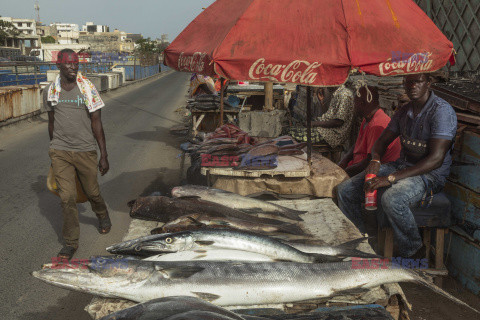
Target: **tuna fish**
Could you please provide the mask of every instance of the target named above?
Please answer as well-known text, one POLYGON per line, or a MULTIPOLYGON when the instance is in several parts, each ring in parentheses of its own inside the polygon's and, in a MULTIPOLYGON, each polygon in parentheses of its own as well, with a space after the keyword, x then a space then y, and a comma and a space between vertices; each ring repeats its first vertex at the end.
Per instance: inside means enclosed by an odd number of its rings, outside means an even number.
POLYGON ((304 211, 300 211, 287 208, 268 202, 246 197, 226 191, 197 185, 187 185, 183 186, 179 186, 172 189, 172 197, 199 197, 204 200, 221 204, 237 210, 260 210, 267 213, 277 214, 290 219, 298 220, 302 220, 299 215, 306 212, 304 211))
POLYGON ((333 296, 365 290, 389 283, 404 282, 417 282, 454 301, 478 312, 467 304, 459 300, 427 281, 418 271, 410 269, 394 268, 388 264, 384 267, 370 268, 352 268, 352 262, 326 263, 297 263, 291 262, 259 263, 191 261, 173 262, 157 262, 116 258, 107 261, 98 266, 91 260, 85 268, 67 269, 56 268, 53 264, 45 265, 42 270, 33 272, 33 276, 56 286, 111 298, 122 298, 140 302, 144 302, 161 297, 178 296, 192 296, 208 301, 220 306, 252 305, 288 303, 333 296))
POLYGON ((262 254, 278 261, 313 262, 339 261, 343 260, 335 257, 318 254, 305 253, 294 248, 273 238, 256 234, 231 230, 213 229, 205 229, 166 234, 152 235, 139 238, 113 245, 107 248, 110 253, 121 254, 130 254, 149 255, 161 253, 207 249, 228 249, 246 251, 262 254))

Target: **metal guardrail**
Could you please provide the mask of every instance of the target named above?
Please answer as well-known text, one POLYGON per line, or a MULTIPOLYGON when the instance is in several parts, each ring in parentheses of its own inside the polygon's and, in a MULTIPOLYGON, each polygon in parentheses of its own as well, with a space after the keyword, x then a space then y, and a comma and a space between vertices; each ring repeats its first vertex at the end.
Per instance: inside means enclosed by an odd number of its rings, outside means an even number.
MULTIPOLYGON (((46 72, 49 70, 57 70, 57 67, 55 63, 47 62, 0 62, 0 87, 10 85, 33 84, 38 84, 41 82, 46 81, 46 72)), ((78 70, 84 74, 91 73, 104 73, 109 71, 115 63, 111 62, 100 63, 96 62, 81 62, 78 70)))

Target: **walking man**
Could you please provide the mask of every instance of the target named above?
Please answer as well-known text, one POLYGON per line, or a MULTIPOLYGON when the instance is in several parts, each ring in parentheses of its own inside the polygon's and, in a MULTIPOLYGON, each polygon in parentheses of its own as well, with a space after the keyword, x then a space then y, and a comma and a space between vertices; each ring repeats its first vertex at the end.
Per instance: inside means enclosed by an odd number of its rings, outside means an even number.
POLYGON ((50 144, 49 154, 51 161, 56 183, 59 191, 63 213, 63 225, 62 232, 65 244, 57 256, 61 258, 71 259, 78 247, 80 230, 76 200, 77 196, 76 185, 76 175, 99 221, 99 232, 104 235, 111 230, 111 224, 106 205, 100 193, 97 177, 97 167, 102 175, 108 173, 109 167, 104 131, 101 120, 101 109, 104 104, 93 84, 78 72, 79 66, 78 56, 72 49, 63 49, 58 53, 57 66, 60 72, 56 79, 43 93, 43 108, 48 111, 50 144), (97 165, 97 159, 96 142, 100 150, 100 160, 97 165))
POLYGON ((371 160, 366 170, 339 185, 337 191, 339 209, 365 234, 365 228, 362 218, 361 208, 364 197, 364 190, 371 191, 378 189, 384 193, 377 201, 382 208, 393 230, 395 240, 398 246, 399 255, 406 258, 414 256, 422 256, 423 250, 422 241, 412 212, 410 208, 418 206, 423 203, 429 203, 429 197, 441 191, 449 174, 452 161, 451 153, 457 127, 457 119, 454 109, 444 100, 436 96, 430 89, 432 78, 430 74, 417 74, 405 76, 404 83, 406 92, 411 101, 397 110, 387 127, 382 133, 373 146, 371 152, 371 160), (397 137, 400 137, 401 147, 400 157, 396 162, 382 163, 388 147, 397 137), (378 176, 364 184, 365 174, 374 174, 378 176))

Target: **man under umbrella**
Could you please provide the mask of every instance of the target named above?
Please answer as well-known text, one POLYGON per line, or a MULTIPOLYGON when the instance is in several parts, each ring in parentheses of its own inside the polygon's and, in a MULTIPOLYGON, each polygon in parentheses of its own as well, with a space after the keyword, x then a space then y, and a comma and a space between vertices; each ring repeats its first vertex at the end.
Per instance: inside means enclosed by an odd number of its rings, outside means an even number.
POLYGON ((442 189, 449 174, 452 161, 452 150, 457 127, 457 118, 454 110, 446 101, 436 96, 430 89, 432 78, 430 74, 414 74, 405 77, 404 84, 407 94, 411 101, 397 110, 391 121, 374 145, 371 152, 371 160, 365 171, 340 184, 337 191, 339 208, 364 234, 365 230, 361 208, 365 195, 364 191, 380 190, 384 193, 377 201, 377 205, 382 207, 385 214, 393 229, 394 237, 398 247, 398 254, 403 257, 421 256, 424 249, 419 231, 410 207, 428 204, 431 197, 442 189), (396 162, 381 163, 388 146, 399 136, 402 146, 400 158, 396 162), (365 174, 374 174, 378 176, 365 183, 365 174))

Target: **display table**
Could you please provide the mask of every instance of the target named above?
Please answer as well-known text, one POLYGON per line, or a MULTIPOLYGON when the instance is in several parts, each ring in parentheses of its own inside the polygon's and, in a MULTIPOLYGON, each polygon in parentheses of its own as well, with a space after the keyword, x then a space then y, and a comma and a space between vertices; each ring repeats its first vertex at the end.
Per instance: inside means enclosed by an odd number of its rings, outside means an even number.
POLYGON ((235 170, 227 169, 220 170, 219 168, 204 170, 202 168, 202 173, 209 174, 212 187, 232 192, 246 196, 249 195, 258 195, 264 193, 272 193, 285 196, 300 195, 319 197, 333 197, 334 188, 342 182, 348 179, 348 175, 338 166, 325 157, 317 154, 312 154, 312 165, 310 174, 306 175, 301 174, 301 171, 283 172, 282 175, 271 175, 272 170, 256 170, 255 174, 247 172, 243 176, 235 170), (230 171, 233 175, 227 175, 230 171))
MULTIPOLYGON (((299 200, 275 201, 274 203, 290 208, 308 212, 300 216, 304 220, 298 224, 308 233, 312 235, 310 240, 330 245, 336 245, 362 237, 361 233, 341 212, 331 199, 320 199, 316 200, 299 200)), ((411 308, 402 290, 398 284, 386 284, 363 293, 351 295, 340 295, 332 297, 293 303, 261 306, 252 306, 247 308, 277 308, 290 313, 303 312, 327 305, 346 305, 350 304, 361 305, 376 303, 387 307, 388 311, 392 314, 394 319, 398 319, 400 314, 405 314, 406 310, 411 308)), ((94 320, 113 312, 135 305, 137 303, 121 299, 112 299, 95 297, 86 308, 87 312, 91 315, 94 320)), ((123 240, 129 240, 150 234, 151 229, 161 226, 162 223, 133 219, 126 235, 123 240)), ((364 242, 359 245, 357 249, 370 253, 374 253, 368 243, 364 242)), ((245 309, 245 306, 232 306, 227 309, 245 309)), ((289 235, 288 240, 299 240, 295 235, 289 235)))

